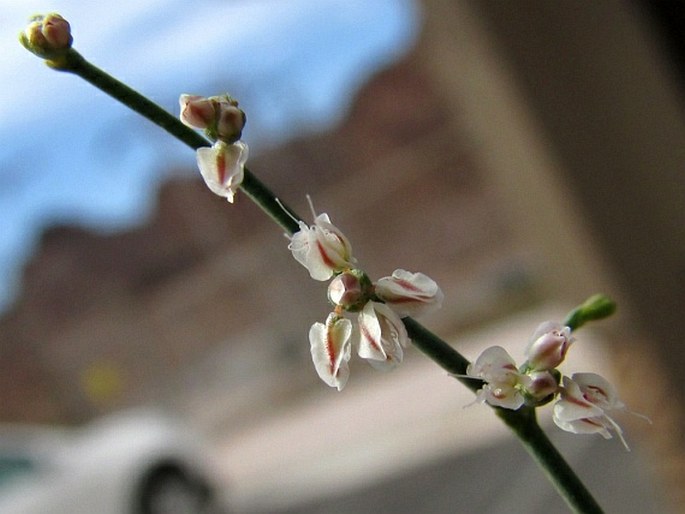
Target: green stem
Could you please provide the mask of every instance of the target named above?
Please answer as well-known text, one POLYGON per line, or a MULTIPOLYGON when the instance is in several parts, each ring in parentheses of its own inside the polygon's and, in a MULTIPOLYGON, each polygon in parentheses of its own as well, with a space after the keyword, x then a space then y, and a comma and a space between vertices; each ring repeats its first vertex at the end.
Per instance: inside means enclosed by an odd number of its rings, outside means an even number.
POLYGON ((126 106, 154 123, 194 150, 204 146, 211 146, 211 143, 194 130, 186 126, 177 118, 171 115, 158 105, 125 84, 90 63, 72 48, 59 63, 52 64, 52 68, 76 74, 99 89, 116 99, 126 106))
POLYGON ((446 342, 430 331, 412 318, 406 316, 403 320, 409 336, 413 344, 427 356, 471 390, 475 392, 482 387, 483 382, 480 380, 465 378, 466 373, 469 361, 446 342))
MULTIPOLYGON (((99 68, 90 63, 72 48, 61 60, 50 64, 57 70, 73 73, 77 75, 160 127, 194 150, 213 144, 196 131, 185 125, 177 118, 144 96, 99 68)), ((242 190, 258 205, 263 209, 265 213, 291 235, 300 229, 296 220, 302 219, 283 203, 276 200, 275 196, 268 187, 264 184, 246 168, 244 179, 241 185, 242 190)))
POLYGON ((299 226, 297 220, 302 220, 295 212, 282 202, 253 174, 245 167, 245 175, 241 185, 241 189, 272 219, 291 235, 299 230, 299 226))
POLYGON ((535 409, 530 407, 524 407, 516 411, 498 408, 495 409, 498 415, 512 430, 518 437, 521 443, 545 473, 560 495, 574 512, 589 514, 602 514, 602 509, 567 462, 548 438, 537 422, 535 409))
MULTIPOLYGON (((498 414, 518 436, 522 443, 545 472, 572 509, 582 513, 597 513, 602 511, 591 495, 546 436, 536 421, 534 409, 523 408, 516 411, 495 409, 498 414)), ((70 50, 62 58, 48 63, 55 69, 76 74, 136 112, 156 124, 193 149, 212 145, 209 141, 175 117, 139 93, 90 63, 74 50, 70 50)), ((411 318, 404 318, 404 323, 414 345, 449 373, 453 375, 472 391, 476 391, 482 387, 482 381, 464 378, 469 361, 447 343, 411 318)), ((260 181, 249 170, 245 169, 245 177, 241 187, 246 194, 263 209, 265 213, 290 234, 299 230, 298 221, 302 219, 282 202, 260 181)))

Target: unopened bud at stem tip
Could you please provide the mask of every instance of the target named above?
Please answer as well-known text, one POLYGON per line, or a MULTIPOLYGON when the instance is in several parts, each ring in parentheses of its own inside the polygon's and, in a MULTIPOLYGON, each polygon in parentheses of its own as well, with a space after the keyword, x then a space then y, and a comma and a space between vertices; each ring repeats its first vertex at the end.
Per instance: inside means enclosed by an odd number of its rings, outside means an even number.
POLYGON ((65 55, 70 50, 73 40, 69 22, 60 15, 56 13, 52 13, 45 15, 37 15, 31 18, 30 22, 26 29, 20 33, 19 37, 20 41, 25 48, 38 56, 50 61, 58 60, 65 55))

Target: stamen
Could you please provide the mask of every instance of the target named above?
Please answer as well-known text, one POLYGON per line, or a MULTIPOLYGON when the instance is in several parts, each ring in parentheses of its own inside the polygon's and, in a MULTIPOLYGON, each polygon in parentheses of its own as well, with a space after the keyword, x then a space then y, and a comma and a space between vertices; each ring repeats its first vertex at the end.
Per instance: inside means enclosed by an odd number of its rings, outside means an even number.
POLYGON ((274 200, 287 216, 291 218, 294 221, 299 224, 301 221, 292 214, 289 209, 288 210, 282 202, 281 202, 279 198, 275 197, 274 200))
POLYGON ((619 438, 623 444, 627 451, 631 451, 623 435, 623 432, 621 428, 612 418, 607 415, 603 416, 612 426, 616 432, 619 438))
POLYGON ((315 220, 317 215, 314 207, 313 202, 310 195, 308 193, 306 196, 310 209, 312 215, 312 219, 315 220))

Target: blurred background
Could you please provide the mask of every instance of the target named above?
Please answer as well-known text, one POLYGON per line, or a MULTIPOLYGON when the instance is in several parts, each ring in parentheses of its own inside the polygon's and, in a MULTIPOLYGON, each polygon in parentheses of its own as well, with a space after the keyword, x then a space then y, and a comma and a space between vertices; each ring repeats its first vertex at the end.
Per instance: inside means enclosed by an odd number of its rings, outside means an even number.
POLYGON ((413 349, 400 369, 381 375, 354 358, 348 387, 339 394, 320 382, 311 363, 307 333, 312 323, 326 318, 325 284, 313 282, 289 254, 283 234, 244 196, 231 206, 206 190, 194 165, 194 153, 76 77, 52 71, 20 47, 15 36, 33 12, 58 11, 71 22, 75 48, 96 64, 177 114, 179 93, 210 95, 229 92, 247 113, 250 169, 295 210, 307 215, 306 193, 349 236, 361 265, 375 279, 400 267, 425 272, 443 286, 444 309, 421 320, 472 360, 486 345, 503 344, 520 362, 527 339, 541 320, 557 319, 596 291, 618 299, 618 315, 580 332, 563 370, 598 372, 611 378, 631 410, 650 416, 652 425, 628 414, 619 419, 633 452, 627 454, 618 441, 549 431, 608 512, 679 512, 684 504, 683 389, 678 383, 685 361, 680 331, 685 304, 683 45, 683 10, 679 3, 620 0, 559 2, 474 0, 245 1, 119 1, 116 7, 87 1, 2 2, 0 76, 7 100, 0 106, 0 299, 0 420, 10 427, 80 427, 136 406, 169 414, 204 440, 215 480, 231 512, 513 512, 565 512, 566 508, 525 453, 484 406, 470 406, 472 395, 413 349))

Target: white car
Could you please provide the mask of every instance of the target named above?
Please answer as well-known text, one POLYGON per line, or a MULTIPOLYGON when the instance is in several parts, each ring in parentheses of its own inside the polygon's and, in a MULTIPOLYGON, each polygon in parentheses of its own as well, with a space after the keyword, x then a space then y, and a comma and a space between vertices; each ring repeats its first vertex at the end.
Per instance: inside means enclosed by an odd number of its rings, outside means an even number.
POLYGON ((133 411, 101 419, 82 429, 64 429, 0 425, 0 514, 199 514, 224 512, 220 491, 215 482, 210 456, 198 437, 185 429, 168 417, 147 411, 133 411))

